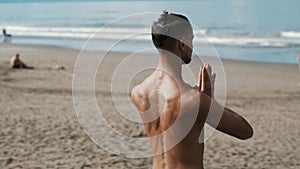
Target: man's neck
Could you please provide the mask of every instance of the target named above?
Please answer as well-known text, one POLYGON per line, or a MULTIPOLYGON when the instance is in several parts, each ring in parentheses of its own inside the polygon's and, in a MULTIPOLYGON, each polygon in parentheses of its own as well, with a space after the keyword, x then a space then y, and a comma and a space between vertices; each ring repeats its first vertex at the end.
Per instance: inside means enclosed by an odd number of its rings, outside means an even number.
POLYGON ((160 57, 159 62, 157 68, 165 73, 166 73, 179 82, 177 83, 183 83, 182 76, 182 60, 174 54, 169 52, 160 52, 160 57))

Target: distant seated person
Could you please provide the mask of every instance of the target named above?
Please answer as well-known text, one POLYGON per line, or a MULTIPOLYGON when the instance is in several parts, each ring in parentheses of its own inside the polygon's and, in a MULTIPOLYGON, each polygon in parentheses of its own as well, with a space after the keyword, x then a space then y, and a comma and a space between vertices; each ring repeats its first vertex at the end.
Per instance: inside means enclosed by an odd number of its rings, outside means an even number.
POLYGON ((29 69, 33 69, 33 67, 31 66, 27 66, 24 62, 20 60, 18 52, 16 55, 11 58, 10 65, 11 68, 20 68, 29 69))
POLYGON ((56 65, 52 68, 55 70, 65 70, 65 67, 61 65, 56 65))

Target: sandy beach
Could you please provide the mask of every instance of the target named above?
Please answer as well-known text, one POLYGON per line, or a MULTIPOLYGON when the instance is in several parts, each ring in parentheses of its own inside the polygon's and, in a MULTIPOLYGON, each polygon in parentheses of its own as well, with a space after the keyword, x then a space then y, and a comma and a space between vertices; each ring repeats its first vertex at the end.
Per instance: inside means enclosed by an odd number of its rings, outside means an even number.
MULTIPOLYGON (((130 159, 107 152, 95 144, 84 132, 78 120, 74 109, 72 97, 72 77, 76 60, 79 50, 48 46, 17 45, 9 44, 0 44, 0 129, 0 168, 65 168, 138 169, 151 168, 152 158, 130 159), (26 63, 35 67, 35 70, 24 70, 10 69, 8 65, 10 59, 17 51, 26 63), (50 68, 58 64, 63 65, 67 70, 54 70, 50 68)), ((242 141, 217 132, 205 143, 204 168, 211 169, 295 169, 300 168, 300 133, 299 129, 300 119, 300 85, 300 75, 298 65, 265 63, 223 60, 226 75, 227 87, 227 98, 226 105, 240 113, 250 122, 254 129, 254 135, 251 139, 242 141)), ((105 86, 109 86, 111 72, 107 72, 107 76, 103 75, 97 77, 96 84, 99 91, 95 94, 99 104, 103 106, 105 111, 105 116, 113 128, 120 132, 133 137, 143 135, 143 126, 130 123, 118 116, 109 100, 110 96, 109 92, 105 86)), ((123 53, 111 53, 111 56, 106 58, 106 69, 117 67, 118 62, 129 54, 123 53)), ((96 55, 101 52, 87 52, 88 55, 96 55)))

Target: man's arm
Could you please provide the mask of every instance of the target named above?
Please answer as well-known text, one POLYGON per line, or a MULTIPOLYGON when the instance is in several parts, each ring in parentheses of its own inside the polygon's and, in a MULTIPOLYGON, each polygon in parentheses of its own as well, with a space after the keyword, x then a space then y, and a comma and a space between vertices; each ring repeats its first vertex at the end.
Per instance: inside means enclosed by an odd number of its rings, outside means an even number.
POLYGON ((203 119, 207 119, 205 121, 210 125, 220 131, 227 134, 240 139, 244 140, 249 138, 253 136, 253 130, 249 123, 241 116, 239 115, 235 112, 230 109, 223 106, 213 99, 212 99, 204 93, 200 91, 200 97, 199 118, 201 118, 197 120, 203 121, 203 119))
MULTIPOLYGON (((253 130, 250 124, 241 116, 235 112, 230 109, 226 107, 225 107, 223 112, 222 117, 216 129, 222 132, 238 138, 244 140, 249 138, 253 136, 253 130)), ((210 123, 210 119, 208 118, 206 122, 209 124, 210 123)))
POLYGON ((241 116, 235 112, 228 108, 223 106, 213 99, 212 99, 204 93, 200 91, 200 109, 199 107, 200 119, 199 120, 203 121, 203 119, 207 119, 205 121, 211 126, 222 132, 237 138, 244 140, 249 138, 253 136, 253 130, 249 123, 241 116))
POLYGON ((223 106, 217 102, 214 98, 214 85, 216 74, 212 72, 212 67, 208 64, 206 64, 200 68, 198 85, 200 94, 200 109, 199 107, 200 118, 202 118, 198 120, 205 121, 210 125, 220 131, 243 140, 252 137, 253 133, 253 130, 249 123, 241 116, 235 112, 230 109, 223 106))

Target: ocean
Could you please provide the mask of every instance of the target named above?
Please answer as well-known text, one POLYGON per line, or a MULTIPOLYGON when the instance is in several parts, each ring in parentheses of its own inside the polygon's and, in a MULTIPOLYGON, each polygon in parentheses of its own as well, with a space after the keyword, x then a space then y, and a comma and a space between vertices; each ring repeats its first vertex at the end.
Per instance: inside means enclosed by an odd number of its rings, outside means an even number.
MULTIPOLYGON (((243 0, 210 0, 188 1, 127 1, 123 0, 115 1, 95 0, 91 1, 79 0, 44 0, 40 1, 34 0, 0 0, 0 29, 6 29, 7 33, 12 35, 12 39, 6 40, 6 43, 21 44, 52 45, 80 49, 105 51, 109 50, 131 52, 141 51, 154 53, 155 49, 151 42, 150 32, 152 21, 156 20, 161 12, 165 10, 186 15, 192 23, 194 27, 195 38, 194 43, 198 55, 218 55, 222 58, 267 62, 285 63, 298 64, 297 58, 300 51, 300 24, 299 20, 300 12, 300 0, 253 0, 249 1, 243 0)), ((4 41, 4 37, 0 35, 0 41, 4 41)))

